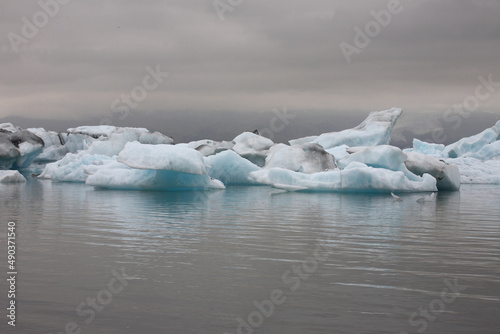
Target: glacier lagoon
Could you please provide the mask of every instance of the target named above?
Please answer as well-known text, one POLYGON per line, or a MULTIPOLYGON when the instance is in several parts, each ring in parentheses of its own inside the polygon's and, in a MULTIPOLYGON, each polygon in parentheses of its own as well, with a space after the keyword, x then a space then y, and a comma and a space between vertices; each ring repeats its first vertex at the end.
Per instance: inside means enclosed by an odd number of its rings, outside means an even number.
MULTIPOLYGON (((16 221, 18 252, 18 315, 16 331, 22 333, 65 333, 65 327, 98 334, 175 333, 493 333, 499 332, 500 296, 499 266, 500 252, 500 187, 496 185, 462 185, 460 192, 438 192, 435 201, 419 201, 426 193, 397 193, 403 200, 397 201, 389 194, 304 193, 285 191, 269 187, 231 186, 222 191, 176 192, 97 190, 82 183, 59 183, 28 177, 26 183, 0 184, 2 221, 16 221), (115 279, 117 272, 123 274, 125 285, 115 279)), ((0 289, 7 291, 6 280, 1 280, 0 289)), ((6 233, 1 233, 0 242, 5 245, 6 233)), ((7 324, 0 324, 3 333, 7 324)))

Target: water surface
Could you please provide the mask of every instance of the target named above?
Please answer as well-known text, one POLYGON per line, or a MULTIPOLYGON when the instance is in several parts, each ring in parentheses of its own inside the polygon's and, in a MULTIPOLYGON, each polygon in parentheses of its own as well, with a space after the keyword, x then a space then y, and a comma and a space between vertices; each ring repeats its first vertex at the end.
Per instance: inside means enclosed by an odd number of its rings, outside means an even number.
MULTIPOLYGON (((500 333, 500 186, 464 186, 460 192, 438 194, 436 202, 417 203, 422 194, 402 194, 403 201, 397 202, 389 195, 289 193, 266 187, 231 187, 224 191, 176 193, 98 190, 79 184, 56 183, 31 179, 26 184, 0 185, 1 244, 5 245, 8 220, 16 222, 18 235, 18 316, 16 329, 6 325, 5 315, 0 331, 23 333, 63 333, 66 323, 75 322, 82 333, 110 334, 147 333, 397 333, 500 333), (94 311, 95 317, 76 314, 81 302, 89 310, 88 299, 110 297, 105 290, 117 271, 124 274, 126 286, 94 311), (271 301, 273 292, 279 295, 279 305, 271 301)), ((2 279, 0 295, 6 296, 7 285, 2 279)))

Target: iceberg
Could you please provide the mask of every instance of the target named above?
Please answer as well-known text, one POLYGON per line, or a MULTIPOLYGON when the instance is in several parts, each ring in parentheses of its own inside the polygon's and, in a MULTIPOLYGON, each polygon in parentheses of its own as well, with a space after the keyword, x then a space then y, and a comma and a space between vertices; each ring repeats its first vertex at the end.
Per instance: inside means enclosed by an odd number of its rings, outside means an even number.
POLYGON ((139 169, 162 170, 167 170, 192 174, 201 175, 206 174, 206 170, 202 154, 196 150, 172 145, 158 145, 142 144, 138 142, 131 142, 126 144, 124 148, 117 157, 117 161, 133 168, 139 169))
POLYGON ((473 153, 477 152, 482 148, 487 145, 499 140, 500 138, 500 120, 491 128, 487 129, 480 133, 476 135, 469 137, 463 138, 456 142, 447 146, 446 147, 443 152, 450 158, 456 158, 464 155, 469 153, 473 153))
POLYGON ((44 163, 56 161, 62 159, 67 153, 76 153, 80 150, 88 149, 89 147, 96 139, 90 136, 82 134, 60 133, 53 131, 48 131, 42 128, 28 128, 27 130, 39 137, 43 140, 44 144, 43 152, 34 160, 35 162, 44 163))
POLYGON ((29 131, 14 127, 11 123, 0 124, 0 169, 22 169, 28 167, 43 150, 44 144, 43 140, 29 131))
POLYGON ((205 162, 208 174, 213 178, 221 181, 226 185, 246 185, 259 184, 255 180, 249 177, 250 173, 262 169, 245 158, 243 158, 235 152, 231 150, 227 150, 205 158, 205 162))
POLYGON ((280 189, 298 191, 348 192, 385 192, 389 193, 394 191, 403 192, 428 191, 436 191, 436 179, 426 173, 422 177, 414 176, 412 181, 401 171, 393 171, 385 169, 369 167, 365 164, 358 162, 354 162, 343 170, 337 169, 337 170, 321 172, 310 174, 296 172, 281 168, 264 169, 250 173, 250 177, 254 178, 257 182, 273 186, 280 189))
POLYGON ((235 144, 232 149, 242 157, 247 159, 259 167, 263 167, 265 164, 265 160, 269 150, 274 144, 273 141, 265 137, 259 135, 252 132, 245 132, 232 139, 235 144))
POLYGON ((19 171, 15 170, 0 170, 0 183, 13 183, 26 182, 25 178, 19 171))
POLYGON ((402 109, 398 108, 393 108, 385 111, 372 111, 369 115, 361 124, 354 128, 345 130, 338 132, 325 133, 315 137, 309 137, 301 138, 289 141, 290 145, 294 146, 301 145, 307 142, 317 143, 327 150, 341 145, 352 146, 372 146, 389 144, 391 132, 397 120, 402 113, 402 109))
POLYGON ((461 179, 459 167, 454 164, 448 164, 431 156, 428 156, 420 153, 412 152, 406 152, 407 160, 406 158, 405 164, 409 171, 417 175, 421 176, 426 173, 431 175, 436 178, 438 190, 443 190, 452 191, 459 190, 461 183, 461 179))
POLYGON ((40 178, 49 179, 60 182, 83 182, 87 179, 88 175, 85 171, 86 167, 92 165, 101 165, 112 160, 112 158, 104 155, 87 154, 83 151, 79 153, 68 153, 60 160, 46 165, 43 171, 39 176, 40 178))
POLYGON ((293 147, 284 145, 280 146, 276 145, 272 147, 268 156, 266 157, 265 168, 271 168, 278 167, 290 170, 309 174, 329 170, 337 168, 334 156, 324 150, 322 146, 314 143, 307 143, 299 146, 295 146, 293 147), (273 150, 277 146, 277 148, 273 150))
POLYGON ((86 172, 91 174, 86 180, 86 184, 98 188, 138 190, 155 190, 168 191, 191 190, 225 189, 224 185, 221 181, 211 178, 206 171, 203 156, 200 152, 189 148, 163 144, 154 145, 131 142, 126 144, 124 149, 118 155, 116 163, 106 164, 99 168, 87 168, 86 172))
MULTIPOLYGON (((465 184, 478 183, 500 184, 500 120, 494 126, 485 130, 480 133, 473 136, 463 138, 456 142, 446 146, 438 144, 427 143, 416 139, 413 142, 413 148, 405 150, 408 154, 426 154, 437 158, 449 165, 456 165, 459 171, 461 182, 465 184)), ((423 157, 420 155, 414 158, 414 162, 422 161, 423 157)), ((448 174, 457 172, 450 171, 455 167, 447 166, 448 174)), ((453 175, 453 180, 457 177, 453 175)))
MULTIPOLYGON (((147 129, 141 128, 120 128, 112 126, 83 126, 72 129, 68 129, 68 138, 71 139, 64 144, 66 148, 73 139, 82 138, 82 150, 79 150, 75 153, 65 153, 64 157, 52 163, 47 164, 39 177, 61 182, 84 182, 88 176, 85 172, 85 168, 90 165, 99 164, 116 156, 122 151, 127 143, 135 141, 147 144, 173 144, 173 139, 158 132, 150 133, 147 129)), ((56 147, 55 150, 61 149, 56 147)))
POLYGON ((230 142, 226 141, 219 142, 207 139, 204 140, 194 141, 187 144, 187 147, 192 148, 198 151, 204 155, 204 156, 208 156, 213 155, 226 150, 232 149, 235 144, 234 142, 230 142))

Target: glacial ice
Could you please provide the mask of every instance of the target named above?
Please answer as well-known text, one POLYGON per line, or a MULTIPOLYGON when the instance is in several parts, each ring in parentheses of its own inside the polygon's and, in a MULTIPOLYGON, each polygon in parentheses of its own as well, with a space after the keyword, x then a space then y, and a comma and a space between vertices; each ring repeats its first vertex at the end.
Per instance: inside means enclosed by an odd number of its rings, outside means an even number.
POLYGON ((422 175, 426 172, 436 178, 438 190, 447 190, 451 191, 458 190, 461 184, 459 168, 453 164, 448 164, 431 156, 429 156, 415 152, 406 152, 405 154, 407 157, 405 164, 409 171, 417 175, 422 175))
POLYGON ((249 177, 249 173, 262 169, 248 160, 242 157, 232 150, 227 150, 216 154, 206 157, 205 162, 208 174, 213 178, 221 181, 226 185, 241 185, 258 184, 255 180, 249 177))
POLYGON ((26 182, 25 178, 19 171, 15 170, 0 170, 0 183, 11 183, 26 182))
POLYGON ((158 145, 142 144, 138 142, 128 142, 125 146, 123 150, 118 154, 117 161, 136 169, 165 170, 200 175, 206 174, 206 170, 202 154, 194 149, 180 147, 173 145, 158 145))
MULTIPOLYGON (((463 138, 456 142, 446 146, 437 144, 433 144, 414 139, 412 148, 404 151, 430 155, 444 161, 448 164, 457 166, 461 177, 461 183, 481 183, 500 184, 500 120, 494 126, 485 130, 478 134, 468 137, 463 138)), ((421 155, 417 159, 421 159, 421 155)))
POLYGON ((274 145, 273 141, 267 138, 251 132, 245 132, 232 139, 235 144, 232 149, 241 156, 247 159, 256 165, 260 167, 264 166, 266 157, 270 148, 274 145))
POLYGON ((279 167, 290 170, 309 174, 337 168, 336 167, 334 156, 324 150, 320 145, 313 143, 307 143, 302 145, 293 147, 284 145, 274 150, 271 147, 270 154, 266 157, 265 168, 270 168, 279 167))
POLYGON ((85 169, 86 173, 90 174, 86 180, 86 184, 99 188, 141 190, 158 190, 167 191, 190 190, 225 189, 224 185, 221 181, 211 178, 206 170, 202 154, 193 149, 162 144, 154 145, 131 142, 126 144, 124 149, 120 152, 115 162, 96 167, 89 166, 85 169))
POLYGON ((14 127, 11 123, 0 124, 0 169, 20 169, 28 167, 43 150, 44 145, 43 140, 29 131, 14 127))
POLYGON ((385 169, 371 167, 359 162, 354 162, 343 170, 338 169, 330 171, 321 172, 310 174, 301 173, 279 168, 264 169, 250 173, 250 177, 254 178, 258 182, 276 187, 281 189, 303 191, 348 192, 386 192, 397 191, 402 192, 409 191, 436 191, 436 180, 428 174, 425 174, 421 177, 415 176, 414 180, 410 180, 402 171, 393 171, 385 169))
POLYGON ((402 109, 398 108, 393 108, 388 110, 371 112, 367 118, 359 125, 353 129, 349 129, 338 132, 325 133, 315 137, 309 137, 301 138, 289 141, 292 146, 300 145, 309 142, 317 143, 327 150, 338 146, 345 145, 350 147, 355 146, 372 146, 389 144, 391 132, 397 120, 402 113, 402 109))
POLYGON ((74 138, 83 138, 85 149, 79 150, 75 153, 68 153, 61 159, 55 162, 47 164, 40 177, 63 182, 84 182, 88 176, 84 171, 87 166, 111 159, 120 153, 128 142, 136 141, 147 144, 173 144, 173 139, 158 132, 150 133, 147 129, 141 128, 120 128, 112 126, 84 126, 72 129, 68 129, 68 140, 63 147, 67 147, 68 143, 72 143, 74 138))
MULTIPOLYGON (((461 183, 500 183, 500 121, 492 128, 447 146, 414 140, 413 148, 404 150, 389 145, 391 131, 402 110, 394 108, 384 111, 372 112, 360 125, 352 129, 291 140, 289 145, 278 143, 252 132, 244 132, 230 141, 215 141, 207 139, 174 145, 173 139, 158 132, 152 133, 143 128, 123 128, 111 126, 82 126, 59 133, 37 128, 22 130, 9 123, 0 124, 0 169, 23 168, 23 174, 38 169, 38 164, 55 161, 46 165, 39 177, 64 182, 82 182, 97 188, 155 190, 163 191, 224 189, 226 185, 268 185, 288 191, 366 192, 411 192, 445 190, 458 190, 461 183)), ((13 171, 0 175, 0 180, 24 180, 23 176, 13 171)))

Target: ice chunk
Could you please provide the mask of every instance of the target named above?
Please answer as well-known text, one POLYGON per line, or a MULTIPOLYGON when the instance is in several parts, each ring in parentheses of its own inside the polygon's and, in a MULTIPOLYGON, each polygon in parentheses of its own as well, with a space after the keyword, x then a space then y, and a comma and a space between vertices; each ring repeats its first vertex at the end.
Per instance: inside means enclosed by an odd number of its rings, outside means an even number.
POLYGON ((343 169, 353 162, 362 162, 369 166, 377 168, 383 168, 395 171, 401 170, 402 165, 406 159, 406 155, 397 147, 386 145, 380 145, 382 146, 370 147, 362 147, 350 149, 347 151, 356 152, 346 157, 339 160, 337 165, 342 169, 343 169))
POLYGON ((107 137, 109 137, 112 133, 116 131, 118 129, 114 126, 106 125, 101 125, 99 126, 80 126, 76 128, 71 128, 67 129, 67 132, 71 134, 82 134, 90 136, 97 139, 98 138, 102 136, 107 137))
POLYGON ((42 152, 44 143, 42 139, 27 130, 22 130, 14 127, 9 123, 1 125, 0 134, 0 169, 21 169, 29 166, 38 155, 42 152))
POLYGON ((241 185, 248 184, 256 184, 257 182, 253 179, 249 177, 249 174, 254 171, 260 170, 260 168, 246 159, 240 156, 232 150, 227 150, 205 158, 208 174, 213 178, 220 180, 226 185, 233 185, 237 184, 241 185))
POLYGON ((500 184, 500 158, 483 161, 470 157, 460 157, 458 158, 452 158, 444 160, 448 163, 457 165, 459 169, 461 177, 461 184, 500 184))
POLYGON ((9 183, 26 182, 26 181, 25 177, 16 170, 0 170, 0 183, 9 183))
POLYGON ((500 140, 491 143, 484 146, 478 151, 470 155, 470 157, 483 161, 495 159, 500 158, 500 140))
POLYGON ((273 141, 269 139, 251 132, 244 132, 233 139, 234 144, 233 150, 241 156, 247 159, 256 165, 260 167, 264 166, 266 157, 270 148, 274 145, 273 141))
POLYGON ((124 148, 118 155, 117 161, 137 169, 167 170, 199 175, 206 174, 206 170, 202 154, 193 149, 171 145, 153 145, 143 144, 136 142, 131 142, 126 144, 124 148))
POLYGON ((278 167, 304 173, 314 173, 327 170, 335 169, 336 167, 334 156, 325 151, 320 145, 312 143, 307 143, 302 145, 293 147, 288 146, 282 147, 280 149, 270 150, 271 153, 267 156, 266 161, 265 168, 271 168, 278 167))
POLYGON ((85 168, 85 172, 89 175, 85 184, 99 188, 115 189, 138 190, 175 191, 184 190, 196 190, 223 189, 225 188, 222 182, 211 178, 206 173, 201 175, 168 170, 146 169, 136 169, 119 162, 113 161, 113 162, 96 165, 92 165, 85 168))
POLYGON ((461 184, 459 168, 455 165, 450 165, 433 157, 414 152, 405 152, 407 158, 405 162, 406 167, 413 173, 420 176, 427 173, 433 176, 437 181, 437 186, 438 190, 458 190, 461 184))
POLYGON ((473 153, 478 151, 485 146, 496 141, 500 139, 500 120, 491 128, 487 129, 480 133, 476 135, 469 137, 463 138, 456 142, 447 146, 445 149, 445 153, 451 158, 456 158, 461 156, 467 153, 473 153))
POLYGON ((415 176, 414 180, 409 179, 402 171, 393 171, 385 169, 369 167, 360 162, 353 162, 344 170, 335 169, 337 170, 308 174, 300 173, 280 168, 263 169, 250 174, 256 181, 261 183, 275 186, 281 189, 288 187, 302 191, 325 191, 338 192, 342 191, 353 192, 391 192, 395 191, 404 192, 436 191, 436 179, 426 173, 421 177, 415 176), (305 188, 299 190, 297 187, 305 188))
POLYGON ((234 146, 234 142, 223 141, 221 142, 220 142, 207 139, 203 140, 189 142, 187 146, 196 150, 201 153, 205 156, 209 156, 230 149, 234 146))
MULTIPOLYGON (((330 149, 340 145, 353 146, 372 146, 389 144, 390 140, 391 131, 402 112, 401 108, 393 108, 388 110, 371 112, 367 118, 359 125, 353 129, 349 129, 338 132, 325 133, 320 135, 311 141, 324 147, 324 149, 330 149)), ((303 138, 293 140, 289 142, 293 146, 299 145, 305 143, 309 139, 303 138)), ((315 137, 307 137, 311 139, 315 137)))
POLYGON ((85 182, 88 176, 84 169, 88 166, 95 164, 103 164, 103 161, 111 161, 113 158, 103 155, 95 155, 87 154, 83 151, 78 153, 68 153, 62 160, 47 164, 39 177, 41 178, 50 179, 54 181, 65 182, 85 182))
POLYGON ((44 147, 43 152, 33 161, 40 162, 47 162, 61 160, 67 153, 76 153, 80 150, 86 150, 96 139, 88 135, 83 134, 61 133, 53 131, 48 131, 42 128, 29 128, 28 130, 42 139, 44 143, 44 147))
POLYGON ((409 149, 405 149, 404 152, 412 152, 421 153, 427 155, 428 155, 439 158, 444 157, 444 153, 445 145, 441 144, 428 143, 415 138, 414 140, 413 138, 413 148, 409 149))
POLYGON ((150 133, 147 129, 141 128, 116 128, 108 137, 94 142, 92 144, 89 148, 87 153, 92 154, 100 154, 110 156, 116 155, 124 148, 126 143, 136 141, 143 144, 173 144, 173 139, 158 132, 150 133))

